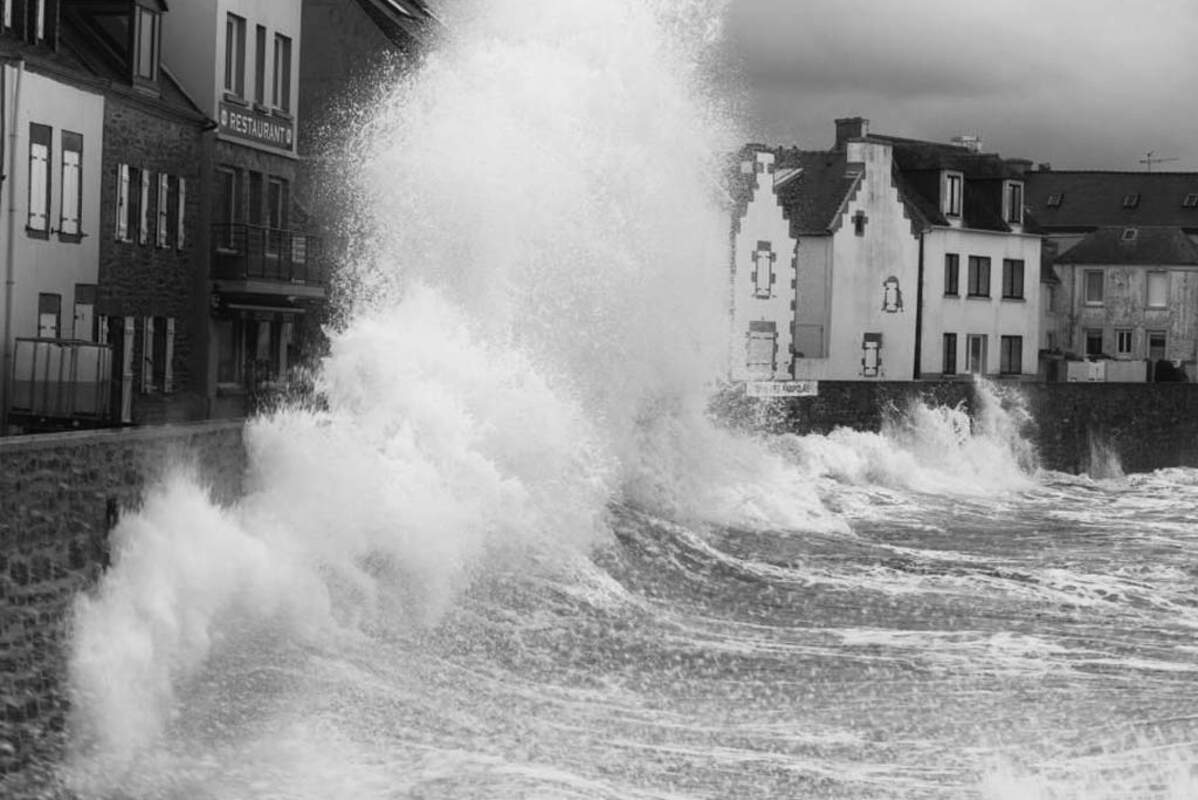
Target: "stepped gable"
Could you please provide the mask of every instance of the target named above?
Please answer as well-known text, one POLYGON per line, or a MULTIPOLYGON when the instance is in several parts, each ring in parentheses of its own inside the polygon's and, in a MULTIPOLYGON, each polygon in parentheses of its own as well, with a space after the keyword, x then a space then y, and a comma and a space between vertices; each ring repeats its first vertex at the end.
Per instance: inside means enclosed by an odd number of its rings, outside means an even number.
POLYGON ((1198 265, 1198 247, 1179 226, 1119 226, 1100 228, 1088 234, 1075 245, 1056 259, 1057 263, 1108 265, 1142 265, 1161 266, 1198 265), (1129 236, 1126 232, 1135 230, 1134 235, 1129 236))

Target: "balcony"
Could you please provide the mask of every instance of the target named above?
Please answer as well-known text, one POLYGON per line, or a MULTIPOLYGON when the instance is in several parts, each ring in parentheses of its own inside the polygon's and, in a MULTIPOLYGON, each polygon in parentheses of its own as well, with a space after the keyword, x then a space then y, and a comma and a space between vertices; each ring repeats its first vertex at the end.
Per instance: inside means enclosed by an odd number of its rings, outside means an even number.
POLYGON ((316 298, 325 297, 325 272, 320 238, 299 232, 241 223, 212 225, 212 278, 219 281, 218 290, 262 294, 278 294, 316 298))
POLYGON ((112 356, 109 345, 89 341, 43 338, 16 338, 14 350, 12 390, 9 412, 11 421, 36 429, 58 429, 76 427, 93 427, 109 424, 111 388, 110 380, 112 356))

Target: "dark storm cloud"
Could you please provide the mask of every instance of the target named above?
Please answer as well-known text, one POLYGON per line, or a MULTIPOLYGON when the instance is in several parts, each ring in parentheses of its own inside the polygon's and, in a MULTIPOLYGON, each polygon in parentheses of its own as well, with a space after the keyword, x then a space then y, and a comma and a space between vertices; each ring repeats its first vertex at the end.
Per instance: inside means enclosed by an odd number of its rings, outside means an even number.
POLYGON ((731 0, 726 19, 728 81, 741 95, 741 111, 751 138, 825 146, 835 117, 856 114, 872 118, 875 130, 900 135, 942 139, 957 133, 981 133, 989 149, 1073 167, 1133 169, 1148 150, 1178 158, 1172 168, 1198 170, 1198 105, 1192 101, 1193 49, 1198 37, 1198 5, 1185 0, 1147 0, 1134 4, 1102 0, 992 0, 986 3, 967 0, 731 0))

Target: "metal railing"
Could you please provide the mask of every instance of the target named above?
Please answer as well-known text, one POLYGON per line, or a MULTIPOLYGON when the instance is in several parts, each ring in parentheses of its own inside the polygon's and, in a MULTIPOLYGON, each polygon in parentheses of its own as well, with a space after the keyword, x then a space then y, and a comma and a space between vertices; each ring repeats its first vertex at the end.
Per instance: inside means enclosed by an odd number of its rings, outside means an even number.
POLYGON ((112 357, 110 345, 90 341, 43 338, 16 338, 14 350, 12 391, 9 412, 34 417, 68 420, 85 419, 98 422, 108 420, 111 391, 110 382, 112 357))
POLYGON ((320 237, 292 231, 242 223, 212 225, 213 277, 227 279, 261 279, 291 283, 321 285, 325 280, 320 237))

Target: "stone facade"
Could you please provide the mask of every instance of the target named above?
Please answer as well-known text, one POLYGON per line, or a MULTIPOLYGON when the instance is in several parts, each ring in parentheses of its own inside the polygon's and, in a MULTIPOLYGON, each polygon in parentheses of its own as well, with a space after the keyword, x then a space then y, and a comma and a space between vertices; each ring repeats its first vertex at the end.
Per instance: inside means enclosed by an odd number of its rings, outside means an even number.
POLYGON ((4 685, 0 715, 0 797, 47 796, 38 773, 62 751, 67 705, 64 690, 66 620, 74 595, 94 584, 107 561, 107 536, 121 509, 136 508, 144 485, 171 463, 192 459, 219 501, 229 502, 240 494, 245 458, 239 423, 204 423, 128 430, 0 438, 0 614, 0 671, 4 685))
MULTIPOLYGON (((183 115, 147 107, 146 103, 110 94, 105 105, 104 167, 100 216, 100 256, 98 312, 109 319, 108 338, 118 356, 124 343, 123 326, 129 317, 134 324, 130 390, 131 422, 141 424, 198 419, 206 415, 203 352, 206 342, 200 322, 206 318, 206 293, 201 291, 208 261, 199 233, 204 184, 200 171, 204 151, 201 129, 203 118, 196 112, 183 115), (125 237, 117 234, 118 186, 123 165, 132 171, 136 185, 129 186, 129 193, 140 193, 140 174, 148 176, 146 235, 130 229, 125 237), (161 327, 172 321, 170 386, 145 373, 154 369, 153 353, 146 353, 146 319, 161 327), (159 176, 166 176, 167 213, 159 217, 159 176), (183 185, 183 242, 179 242, 178 206, 183 185), (158 237, 160 222, 166 225, 164 241, 158 237)), ((119 395, 121 358, 114 362, 114 394, 119 395)), ((157 366, 160 375, 166 375, 162 365, 157 366)), ((166 330, 158 330, 157 337, 163 338, 166 330)))

